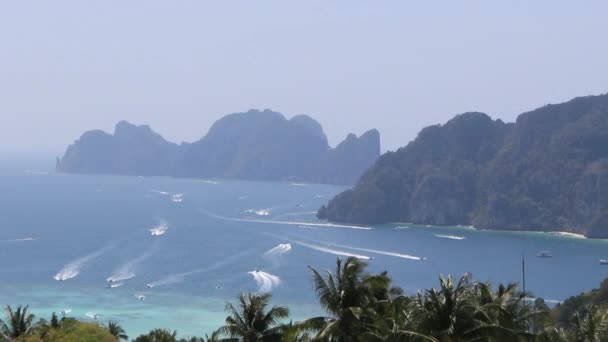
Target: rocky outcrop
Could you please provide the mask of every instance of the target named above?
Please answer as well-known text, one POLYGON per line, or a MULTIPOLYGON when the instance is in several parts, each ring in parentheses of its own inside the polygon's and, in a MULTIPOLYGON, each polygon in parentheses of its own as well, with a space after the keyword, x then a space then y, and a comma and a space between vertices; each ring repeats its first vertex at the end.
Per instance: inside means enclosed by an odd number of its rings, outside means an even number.
POLYGON ((319 216, 334 221, 357 223, 377 223, 394 221, 441 225, 474 225, 481 228, 515 230, 571 231, 593 237, 608 237, 608 95, 576 98, 566 103, 546 106, 519 116, 514 124, 506 124, 480 113, 468 113, 457 116, 445 124, 424 128, 415 140, 397 151, 383 154, 354 188, 338 195, 319 211, 319 216))
POLYGON ((178 151, 178 145, 166 141, 158 134, 154 132, 147 126, 135 126, 123 120, 117 124, 113 135, 97 130, 86 132, 73 144, 69 146, 64 156, 59 160, 56 168, 58 172, 87 173, 141 175, 171 175, 172 167, 178 151))
POLYGON ((340 184, 353 184, 358 178, 380 155, 380 140, 377 130, 371 130, 358 138, 351 134, 333 150, 330 146, 320 124, 310 117, 303 115, 296 116, 288 120, 282 114, 268 110, 262 111, 252 110, 247 112, 228 115, 217 121, 203 138, 193 143, 178 145, 168 142, 145 126, 134 126, 125 122, 117 124, 114 135, 98 131, 87 132, 70 147, 58 163, 57 170, 61 172, 80 173, 101 173, 176 176, 180 177, 223 178, 261 180, 301 181, 340 184))

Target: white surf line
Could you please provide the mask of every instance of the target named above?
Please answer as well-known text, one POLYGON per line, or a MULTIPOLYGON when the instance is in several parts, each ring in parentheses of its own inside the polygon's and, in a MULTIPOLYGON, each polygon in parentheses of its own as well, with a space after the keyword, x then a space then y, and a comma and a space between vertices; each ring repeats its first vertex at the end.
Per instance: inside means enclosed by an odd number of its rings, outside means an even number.
POLYGON ((240 258, 248 254, 252 253, 252 250, 248 250, 240 253, 235 254, 217 262, 216 263, 204 268, 196 269, 191 271, 174 274, 167 276, 166 277, 156 281, 154 281, 146 285, 147 288, 158 287, 156 286, 167 285, 181 282, 187 277, 192 275, 211 271, 228 265, 236 261, 240 258))
POLYGON ((433 235, 436 237, 447 239, 458 240, 464 240, 467 238, 463 236, 450 235, 436 234, 433 235))
POLYGON ((239 222, 258 223, 279 224, 290 225, 305 226, 318 227, 337 228, 341 228, 363 230, 370 230, 373 228, 364 226, 345 225, 326 223, 312 223, 306 222, 284 221, 262 220, 243 219, 226 217, 213 214, 207 211, 203 211, 208 215, 215 218, 219 219, 239 222))
POLYGON ((99 256, 112 247, 107 245, 106 247, 70 262, 63 267, 53 278, 59 281, 64 281, 76 277, 80 273, 80 269, 87 263, 91 260, 99 256))

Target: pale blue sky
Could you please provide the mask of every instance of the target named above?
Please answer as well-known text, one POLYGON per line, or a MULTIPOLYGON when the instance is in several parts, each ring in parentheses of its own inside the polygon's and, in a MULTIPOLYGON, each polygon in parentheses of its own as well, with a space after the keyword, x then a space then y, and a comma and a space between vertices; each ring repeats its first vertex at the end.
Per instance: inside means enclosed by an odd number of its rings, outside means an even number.
POLYGON ((271 108, 289 116, 306 113, 321 122, 333 146, 349 132, 360 134, 373 127, 380 129, 384 151, 407 144, 423 126, 443 122, 459 112, 478 110, 511 122, 522 111, 584 95, 608 92, 608 48, 606 44, 608 1, 326 1, 79 1, 21 1, 1 2, 0 11, 0 151, 44 151, 59 152, 85 130, 95 128, 110 130, 120 119, 149 124, 171 141, 192 141, 201 137, 215 120, 228 113, 255 108, 271 108))

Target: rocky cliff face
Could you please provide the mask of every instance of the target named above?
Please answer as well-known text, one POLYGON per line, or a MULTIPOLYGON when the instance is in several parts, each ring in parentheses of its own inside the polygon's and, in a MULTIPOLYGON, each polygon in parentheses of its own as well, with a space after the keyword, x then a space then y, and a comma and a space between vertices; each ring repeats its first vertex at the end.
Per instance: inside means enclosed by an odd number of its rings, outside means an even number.
POLYGON ((395 221, 442 225, 472 224, 480 228, 522 230, 558 230, 582 233, 592 237, 608 237, 608 95, 575 99, 563 104, 546 106, 519 116, 515 124, 506 124, 480 113, 461 114, 443 125, 428 127, 421 131, 417 138, 405 147, 382 155, 354 188, 338 195, 319 211, 319 216, 335 221, 362 223, 375 223, 395 221))
POLYGON ((322 128, 314 119, 304 115, 296 116, 288 120, 282 114, 268 110, 262 111, 252 110, 247 112, 228 115, 216 122, 202 139, 190 144, 176 145, 168 142, 145 126, 134 126, 122 121, 117 126, 113 136, 100 131, 87 132, 70 147, 58 163, 57 170, 62 172, 81 173, 104 173, 150 175, 166 175, 186 177, 249 179, 254 180, 282 180, 316 182, 340 184, 353 184, 366 168, 371 166, 380 153, 379 133, 373 129, 359 138, 351 135, 334 149, 330 148, 322 128))
POLYGON ((135 175, 171 175, 172 167, 179 146, 165 140, 147 126, 135 126, 123 120, 117 124, 113 135, 97 130, 86 132, 73 144, 69 146, 65 154, 58 162, 57 171, 62 172, 85 173, 101 173, 135 175))

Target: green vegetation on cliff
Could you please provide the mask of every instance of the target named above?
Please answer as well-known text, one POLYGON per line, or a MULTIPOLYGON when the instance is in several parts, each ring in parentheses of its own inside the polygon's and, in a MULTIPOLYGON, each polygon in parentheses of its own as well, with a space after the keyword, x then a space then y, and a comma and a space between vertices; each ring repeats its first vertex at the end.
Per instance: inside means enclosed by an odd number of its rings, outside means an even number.
POLYGON ((318 217, 340 222, 360 223, 411 222, 419 224, 448 225, 473 225, 480 228, 514 230, 570 231, 592 237, 608 237, 608 95, 577 98, 565 103, 547 106, 520 115, 515 123, 507 124, 481 113, 466 113, 457 116, 443 125, 431 126, 422 130, 416 139, 397 151, 385 153, 362 177, 355 187, 338 195, 318 211, 318 217))

